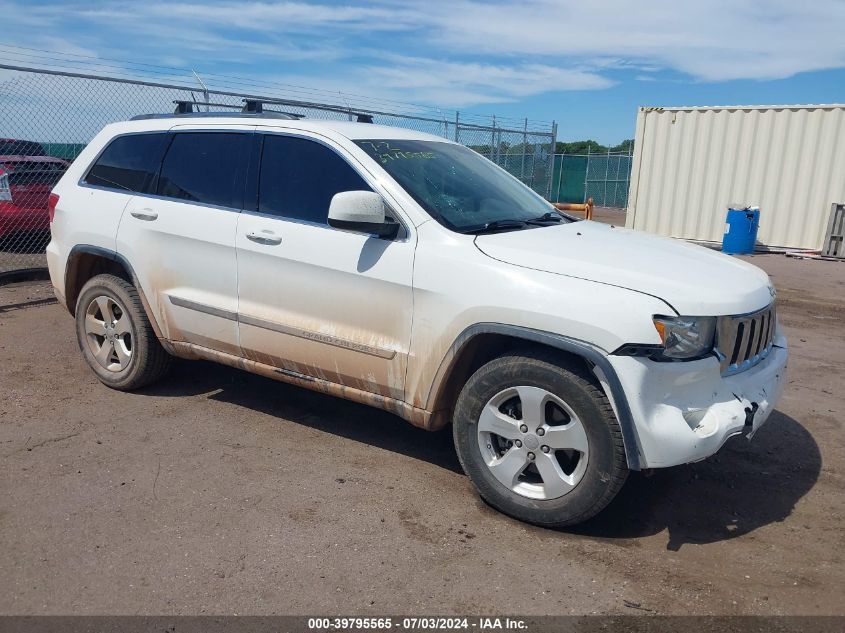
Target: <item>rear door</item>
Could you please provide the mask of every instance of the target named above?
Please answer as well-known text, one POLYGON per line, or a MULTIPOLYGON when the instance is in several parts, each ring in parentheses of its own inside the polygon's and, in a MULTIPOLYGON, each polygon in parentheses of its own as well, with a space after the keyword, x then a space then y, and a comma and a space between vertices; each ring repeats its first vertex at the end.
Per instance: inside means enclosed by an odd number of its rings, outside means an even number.
POLYGON ((402 400, 412 317, 412 276, 415 236, 404 227, 395 241, 327 226, 328 206, 335 192, 370 189, 386 195, 360 164, 354 164, 325 139, 304 134, 259 134, 261 159, 255 200, 250 199, 239 219, 236 241, 238 261, 240 340, 243 353, 250 359, 279 367, 284 371, 309 376, 402 400))
MULTIPOLYGON (((53 244, 93 246, 115 251, 117 234, 124 210, 135 196, 154 193, 158 172, 170 137, 165 130, 152 132, 128 133, 114 137, 104 146, 80 181, 78 187, 64 181, 59 186, 63 209, 74 210, 70 221, 70 214, 62 221, 61 212, 52 226, 53 244)), ((52 253, 48 247, 48 259, 52 253)))
POLYGON ((125 209, 118 232, 117 250, 129 258, 167 337, 234 354, 239 354, 237 320, 237 270, 234 239, 239 213, 242 207, 248 147, 253 137, 251 126, 221 128, 210 127, 173 128, 152 194, 134 196, 125 209))

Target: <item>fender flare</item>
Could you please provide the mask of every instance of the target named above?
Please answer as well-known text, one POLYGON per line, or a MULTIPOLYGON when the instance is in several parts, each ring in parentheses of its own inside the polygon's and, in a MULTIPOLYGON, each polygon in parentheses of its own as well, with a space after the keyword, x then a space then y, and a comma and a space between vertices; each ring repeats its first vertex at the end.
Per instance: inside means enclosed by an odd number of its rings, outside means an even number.
MULTIPOLYGON (((65 290, 67 294, 68 283, 75 270, 74 263, 79 255, 86 254, 94 255, 118 263, 126 270, 130 277, 133 285, 137 291, 157 338, 162 342, 166 341, 161 330, 133 267, 125 257, 114 251, 102 247, 85 244, 77 244, 70 251, 65 269, 65 290)), ((72 315, 75 311, 75 305, 71 306, 69 302, 65 305, 72 315)), ((78 291, 82 289, 78 287, 77 292, 78 298, 78 291)))
POLYGON ((587 342, 558 334, 519 326, 496 323, 479 323, 468 327, 459 334, 440 363, 428 395, 426 409, 432 410, 436 397, 454 362, 466 344, 476 336, 484 334, 497 334, 549 346, 583 358, 600 370, 602 375, 595 377, 605 382, 621 428, 627 463, 630 470, 641 470, 641 456, 640 443, 627 397, 617 374, 609 360, 605 351, 587 342))

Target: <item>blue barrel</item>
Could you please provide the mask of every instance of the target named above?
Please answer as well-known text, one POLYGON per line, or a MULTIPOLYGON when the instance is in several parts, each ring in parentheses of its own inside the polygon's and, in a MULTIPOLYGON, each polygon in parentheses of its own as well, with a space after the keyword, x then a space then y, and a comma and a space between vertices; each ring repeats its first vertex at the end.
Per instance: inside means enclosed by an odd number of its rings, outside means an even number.
POLYGON ((755 207, 739 208, 730 207, 727 212, 726 225, 723 241, 722 252, 729 254, 750 254, 754 252, 759 224, 759 208, 755 207))

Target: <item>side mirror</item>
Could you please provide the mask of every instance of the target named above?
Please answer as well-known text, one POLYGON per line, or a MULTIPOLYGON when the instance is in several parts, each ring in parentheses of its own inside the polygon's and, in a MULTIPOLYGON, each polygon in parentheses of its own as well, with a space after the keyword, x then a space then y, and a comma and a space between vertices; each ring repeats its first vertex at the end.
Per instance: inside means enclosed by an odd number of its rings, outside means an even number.
POLYGON ((380 237, 393 238, 398 233, 399 223, 385 216, 385 205, 381 196, 377 193, 369 191, 349 191, 335 194, 330 203, 328 218, 328 224, 335 228, 374 234, 380 237))

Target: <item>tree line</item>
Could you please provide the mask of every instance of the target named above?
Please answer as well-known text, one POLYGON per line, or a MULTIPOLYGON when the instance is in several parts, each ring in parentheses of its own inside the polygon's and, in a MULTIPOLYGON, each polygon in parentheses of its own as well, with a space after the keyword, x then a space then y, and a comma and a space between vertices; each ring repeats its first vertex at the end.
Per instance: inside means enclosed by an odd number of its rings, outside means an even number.
MULTIPOLYGON (((591 139, 587 140, 568 142, 558 141, 555 145, 555 154, 598 154, 610 152, 617 153, 632 153, 635 139, 627 139, 615 146, 605 146, 591 139)), ((496 148, 488 144, 469 144, 469 148, 486 156, 490 157, 511 155, 532 154, 536 151, 548 151, 549 143, 539 144, 530 142, 525 144, 521 143, 512 144, 506 141, 501 141, 496 148)))
POLYGON ((634 143, 634 139, 627 139, 614 146, 605 146, 591 139, 587 140, 568 142, 557 141, 555 154, 578 154, 607 153, 608 151, 618 153, 632 153, 634 143))

